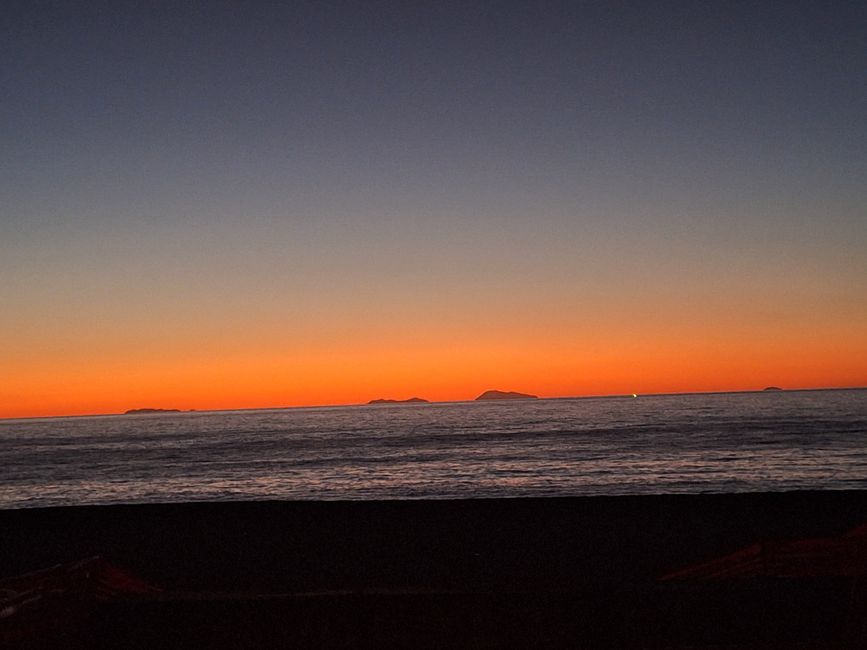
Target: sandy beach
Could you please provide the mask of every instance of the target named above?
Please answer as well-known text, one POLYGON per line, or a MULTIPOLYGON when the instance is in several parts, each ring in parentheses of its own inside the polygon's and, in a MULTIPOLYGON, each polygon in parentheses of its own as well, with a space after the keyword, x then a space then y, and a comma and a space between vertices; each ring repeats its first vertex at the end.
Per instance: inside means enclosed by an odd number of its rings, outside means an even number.
POLYGON ((67 644, 78 638, 83 647, 111 647, 121 639, 126 647, 256 647, 289 644, 348 647, 394 645, 409 647, 452 645, 481 647, 522 646, 528 643, 565 646, 736 647, 844 647, 861 632, 852 628, 853 580, 841 576, 664 583, 658 579, 667 573, 759 543, 841 535, 867 520, 867 491, 812 492, 492 500, 364 502, 238 502, 0 510, 0 576, 12 576, 97 555, 161 590, 158 594, 120 596, 95 602, 64 625, 67 644))

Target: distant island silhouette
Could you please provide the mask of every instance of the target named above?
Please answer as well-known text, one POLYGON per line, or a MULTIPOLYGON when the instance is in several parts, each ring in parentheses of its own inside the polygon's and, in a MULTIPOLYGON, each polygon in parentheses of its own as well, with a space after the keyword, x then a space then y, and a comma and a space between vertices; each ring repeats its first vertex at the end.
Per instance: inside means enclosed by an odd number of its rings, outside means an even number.
POLYGON ((782 388, 775 386, 769 386, 763 389, 765 391, 779 391, 783 390, 782 388))
POLYGON ((487 390, 476 398, 476 401, 495 400, 531 399, 538 399, 539 396, 511 391, 487 390))
POLYGON ((128 415, 147 414, 166 413, 177 413, 181 412, 180 409, 172 409, 150 408, 140 408, 136 409, 132 409, 128 410, 123 414, 128 415))
POLYGON ((413 397, 404 400, 388 399, 383 398, 370 400, 367 404, 371 405, 380 404, 388 404, 411 403, 429 403, 429 400, 417 397, 413 397))

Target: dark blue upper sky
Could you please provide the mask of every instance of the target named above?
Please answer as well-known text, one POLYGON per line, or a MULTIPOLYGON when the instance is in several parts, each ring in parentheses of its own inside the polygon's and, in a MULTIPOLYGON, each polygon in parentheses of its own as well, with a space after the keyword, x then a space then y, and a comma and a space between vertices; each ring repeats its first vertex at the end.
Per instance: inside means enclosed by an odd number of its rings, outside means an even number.
POLYGON ((289 203, 312 210, 326 202, 372 207, 461 203, 548 206, 552 212, 600 202, 611 205, 664 202, 687 210, 716 202, 810 200, 814 189, 831 189, 843 200, 854 198, 864 174, 867 103, 867 9, 863 3, 662 2, 466 3, 26 3, 4 11, 0 52, 3 192, 21 214, 55 198, 89 207, 95 192, 105 207, 147 208, 209 196, 282 212, 289 203))

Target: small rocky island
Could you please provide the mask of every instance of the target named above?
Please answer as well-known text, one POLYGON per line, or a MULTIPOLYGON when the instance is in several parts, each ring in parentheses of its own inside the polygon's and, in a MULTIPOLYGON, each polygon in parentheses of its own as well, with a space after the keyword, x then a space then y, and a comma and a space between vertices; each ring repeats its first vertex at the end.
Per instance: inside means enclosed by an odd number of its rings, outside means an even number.
POLYGON ((476 398, 476 401, 497 400, 533 399, 538 399, 538 396, 534 395, 511 391, 487 390, 476 398))
POLYGON ((152 414, 167 413, 181 413, 180 409, 172 409, 150 408, 138 408, 128 410, 123 414, 128 415, 152 414))
POLYGON ((765 391, 780 391, 783 389, 782 388, 775 386, 769 386, 762 389, 765 391))
POLYGON ((394 404, 417 403, 429 403, 429 400, 417 397, 413 397, 404 400, 388 399, 374 399, 369 401, 367 405, 386 404, 394 404))

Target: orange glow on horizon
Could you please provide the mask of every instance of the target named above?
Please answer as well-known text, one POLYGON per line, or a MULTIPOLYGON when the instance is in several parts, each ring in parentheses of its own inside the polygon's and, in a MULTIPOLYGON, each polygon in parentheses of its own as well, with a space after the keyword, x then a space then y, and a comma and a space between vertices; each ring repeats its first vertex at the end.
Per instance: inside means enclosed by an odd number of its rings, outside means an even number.
POLYGON ((54 320, 42 317, 9 330, 0 340, 0 418, 110 413, 145 407, 206 410, 366 403, 375 398, 403 399, 416 396, 433 401, 471 400, 487 389, 515 390, 545 397, 752 390, 772 385, 788 388, 853 387, 867 385, 866 303, 846 300, 820 303, 797 294, 770 299, 760 293, 740 297, 643 290, 629 296, 572 296, 564 289, 556 292, 481 293, 464 298, 427 292, 405 297, 369 297, 364 300, 307 301, 293 313, 293 303, 274 300, 257 310, 247 304, 220 312, 206 309, 194 297, 185 305, 163 305, 149 312, 137 306, 124 314, 115 306, 101 318, 54 320))
POLYGON ((208 410, 350 404, 364 403, 373 398, 405 399, 415 395, 432 401, 471 400, 486 389, 517 390, 545 397, 751 390, 771 385, 793 388, 864 386, 867 382, 864 367, 853 359, 867 358, 867 344, 812 341, 812 349, 790 354, 797 342, 781 338, 749 344, 697 339, 675 339, 662 343, 634 336, 593 345, 566 339, 519 343, 506 338, 478 343, 457 339, 438 345, 415 340, 353 348, 347 345, 299 351, 289 346, 266 353, 255 349, 246 355, 240 350, 219 355, 204 347, 181 355, 171 350, 161 356, 146 352, 99 358, 70 355, 61 363, 20 361, 9 369, 16 381, 0 385, 0 418, 113 413, 144 407, 208 410))

